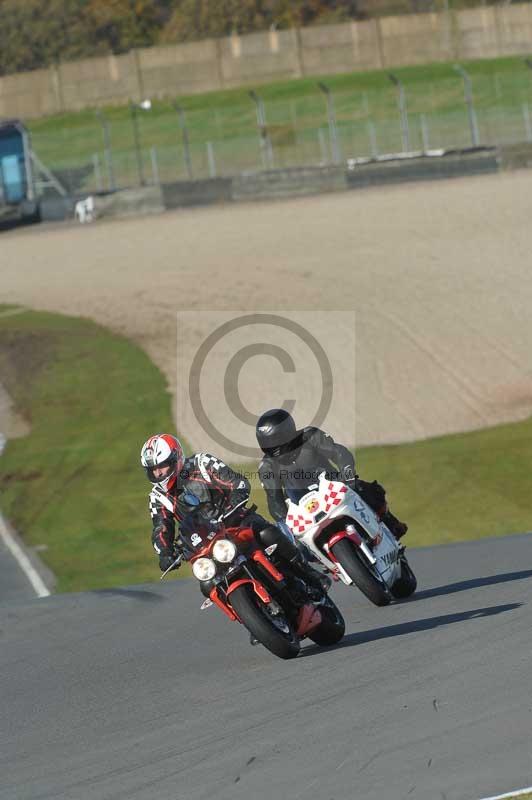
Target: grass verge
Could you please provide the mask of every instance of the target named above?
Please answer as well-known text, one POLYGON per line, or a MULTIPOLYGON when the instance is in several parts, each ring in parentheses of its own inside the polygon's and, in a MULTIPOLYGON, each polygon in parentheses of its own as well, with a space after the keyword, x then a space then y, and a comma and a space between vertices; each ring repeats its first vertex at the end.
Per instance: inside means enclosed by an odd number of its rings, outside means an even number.
POLYGON ((87 320, 30 311, 0 318, 0 376, 18 411, 31 423, 31 433, 25 438, 10 440, 0 460, 1 510, 30 546, 45 545, 41 556, 58 578, 57 591, 69 591, 152 580, 158 576, 151 548, 147 496, 149 486, 138 464, 141 442, 156 430, 172 428, 171 403, 162 375, 139 348, 87 320))
POLYGON ((505 800, 517 800, 518 797, 521 800, 532 800, 532 793, 528 792, 524 794, 519 791, 515 793, 511 794, 505 794, 501 796, 505 800))
MULTIPOLYGON (((9 441, 0 463, 1 509, 30 546, 46 545, 42 557, 58 578, 58 591, 71 591, 154 580, 158 574, 150 542, 150 522, 147 510, 148 485, 138 463, 139 447, 147 436, 158 430, 172 431, 171 404, 163 376, 138 347, 87 320, 29 311, 1 316, 5 307, 0 307, 0 375, 18 410, 31 424, 30 436, 9 441)), ((532 418, 523 422, 405 445, 361 449, 357 454, 358 471, 366 480, 376 478, 386 486, 392 509, 411 526, 406 542, 413 547, 528 531, 532 528, 529 501, 529 472, 532 461, 532 418)), ((252 499, 267 516, 265 497, 257 479, 253 481, 252 499)), ((257 469, 248 463, 243 470, 251 474, 257 469)))

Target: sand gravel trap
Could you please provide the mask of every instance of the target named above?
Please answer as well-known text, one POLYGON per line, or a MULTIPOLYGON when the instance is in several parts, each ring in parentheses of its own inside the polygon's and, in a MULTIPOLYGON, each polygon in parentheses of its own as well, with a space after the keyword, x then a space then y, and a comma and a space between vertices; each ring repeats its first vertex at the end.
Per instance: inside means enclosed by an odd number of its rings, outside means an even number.
MULTIPOLYGON (((390 187, 277 202, 183 211, 149 218, 75 226, 18 230, 0 235, 1 300, 45 309, 89 316, 140 343, 166 374, 171 388, 176 389, 176 310, 241 309, 315 309, 356 311, 357 359, 356 445, 404 441, 486 426, 527 417, 532 411, 532 171, 527 172, 390 187)), ((203 434, 189 414, 186 433, 194 447, 229 454, 203 434)), ((257 411, 276 399, 271 374, 265 368, 257 392, 257 411)), ((180 332, 193 350, 201 343, 201 325, 180 332)), ((342 420, 331 425, 337 435, 342 420)))

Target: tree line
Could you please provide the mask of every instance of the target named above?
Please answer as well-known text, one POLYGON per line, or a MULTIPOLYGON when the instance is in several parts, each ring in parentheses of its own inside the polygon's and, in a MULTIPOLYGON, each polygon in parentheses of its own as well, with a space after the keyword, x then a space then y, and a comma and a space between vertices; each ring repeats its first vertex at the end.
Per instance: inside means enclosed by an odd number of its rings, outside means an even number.
MULTIPOLYGON (((133 48, 226 36, 234 32, 241 34, 268 29, 273 26, 278 29, 346 21, 379 14, 437 9, 445 0, 0 0, 0 75, 46 67, 61 61, 127 52, 133 48)), ((487 0, 446 0, 455 6, 475 4, 487 0)))
POLYGON ((234 31, 242 34, 272 27, 284 28, 322 22, 343 21, 357 16, 357 0, 0 0, 0 75, 46 67, 57 62, 112 53, 119 54, 134 48, 228 35, 234 31))

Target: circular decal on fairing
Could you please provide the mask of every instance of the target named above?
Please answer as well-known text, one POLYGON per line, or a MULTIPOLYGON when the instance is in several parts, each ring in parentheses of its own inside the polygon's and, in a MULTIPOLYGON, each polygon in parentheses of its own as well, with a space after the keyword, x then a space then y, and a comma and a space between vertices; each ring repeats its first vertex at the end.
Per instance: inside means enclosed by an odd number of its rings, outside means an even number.
POLYGON ((311 514, 313 514, 317 511, 319 507, 319 502, 315 499, 311 499, 306 505, 306 511, 311 514))

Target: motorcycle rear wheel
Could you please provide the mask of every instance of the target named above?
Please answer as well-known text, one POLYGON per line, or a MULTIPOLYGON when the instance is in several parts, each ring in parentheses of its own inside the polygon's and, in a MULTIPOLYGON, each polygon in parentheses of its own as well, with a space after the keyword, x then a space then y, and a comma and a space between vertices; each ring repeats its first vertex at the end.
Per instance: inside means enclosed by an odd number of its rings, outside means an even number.
POLYGON ((384 606, 390 603, 390 595, 384 583, 375 576, 370 570, 369 566, 363 563, 351 541, 345 539, 341 539, 332 547, 332 551, 335 557, 360 591, 373 603, 378 606, 384 606))
POLYGON ((235 589, 230 596, 231 605, 241 621, 253 636, 271 652, 282 659, 296 658, 300 650, 300 642, 289 622, 286 622, 289 632, 285 633, 278 628, 266 609, 249 584, 243 584, 235 589))
POLYGON ((319 646, 327 646, 334 645, 342 639, 345 633, 345 622, 339 609, 329 596, 327 598, 326 603, 318 608, 322 617, 322 621, 319 626, 309 633, 308 637, 319 646))

